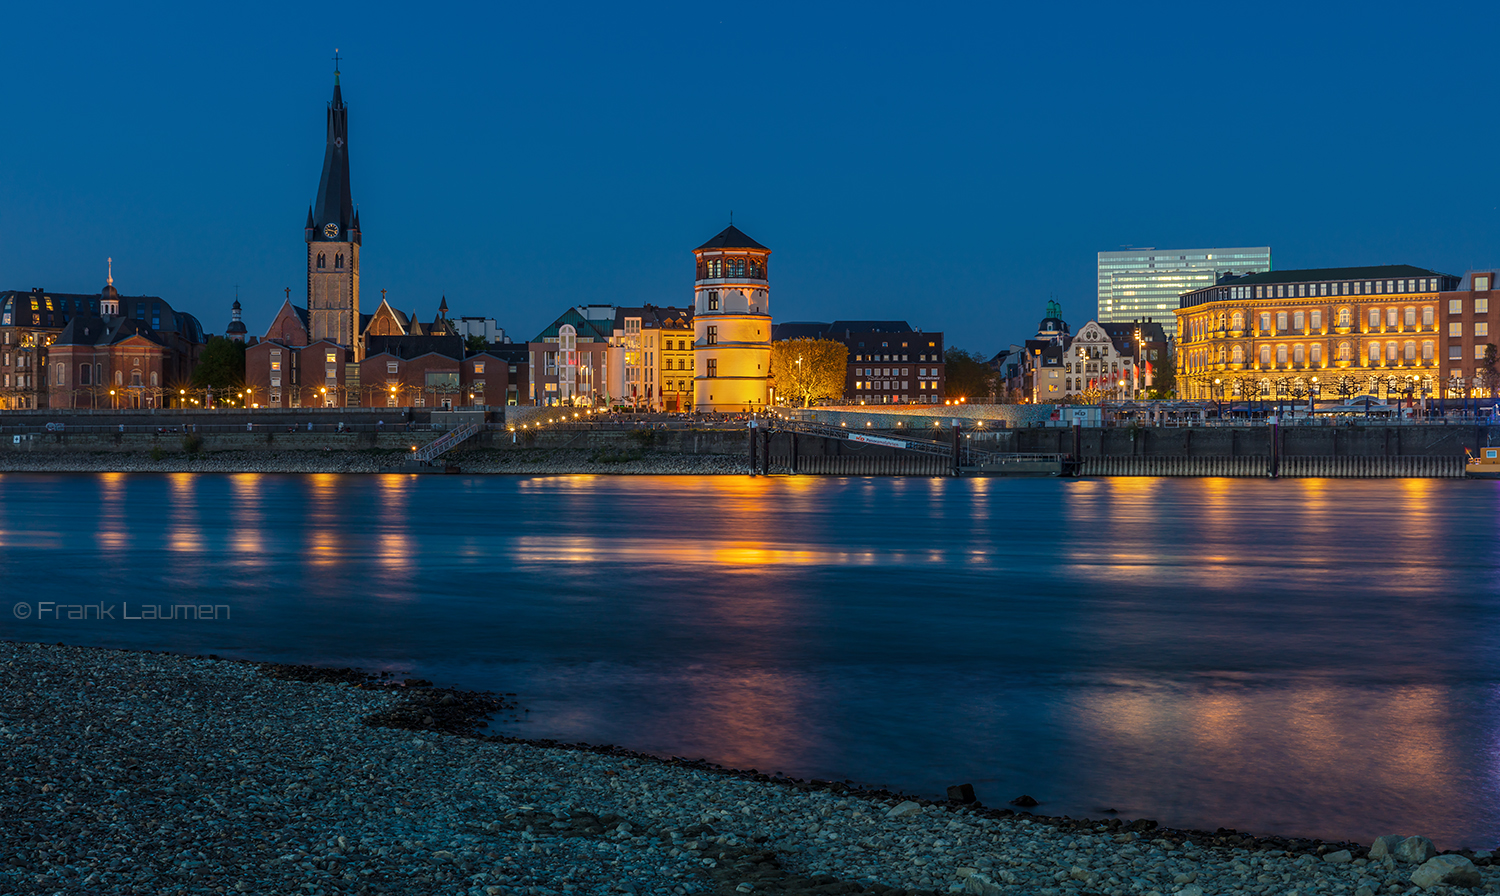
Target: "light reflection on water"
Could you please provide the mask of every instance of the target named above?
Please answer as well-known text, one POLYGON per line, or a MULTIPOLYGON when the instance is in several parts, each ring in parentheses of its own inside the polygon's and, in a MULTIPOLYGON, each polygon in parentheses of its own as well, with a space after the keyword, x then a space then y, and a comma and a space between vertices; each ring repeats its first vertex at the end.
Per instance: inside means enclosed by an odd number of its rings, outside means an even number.
POLYGON ((1048 813, 1088 815, 1111 809, 1172 824, 1365 839, 1391 831, 1428 833, 1444 845, 1494 846, 1500 837, 1500 656, 1493 482, 1395 481, 837 479, 132 475, 58 476, 0 474, 0 560, 9 599, 229 603, 234 619, 222 624, 18 621, 0 606, 0 636, 405 670, 431 679, 520 693, 530 720, 507 728, 522 736, 598 741, 784 773, 846 779, 936 795, 944 785, 969 780, 990 805, 1030 792, 1048 813))

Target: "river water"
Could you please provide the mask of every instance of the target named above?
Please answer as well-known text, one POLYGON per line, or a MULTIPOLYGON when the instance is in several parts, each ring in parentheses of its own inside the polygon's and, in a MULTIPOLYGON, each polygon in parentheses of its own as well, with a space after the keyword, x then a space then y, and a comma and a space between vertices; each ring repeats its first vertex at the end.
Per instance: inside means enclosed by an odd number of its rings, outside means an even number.
POLYGON ((1366 840, 1385 833, 1426 833, 1446 848, 1500 843, 1500 576, 1495 529, 1500 483, 1437 480, 1005 479, 658 477, 425 477, 302 475, 0 475, 0 637, 398 670, 446 684, 515 692, 529 713, 495 727, 518 736, 614 743, 641 750, 939 796, 945 785, 969 781, 989 806, 1029 793, 1045 814, 1155 818, 1167 825, 1366 840), (217 620, 127 618, 184 603, 226 606, 217 620), (56 619, 47 602, 112 606, 115 619, 56 619))

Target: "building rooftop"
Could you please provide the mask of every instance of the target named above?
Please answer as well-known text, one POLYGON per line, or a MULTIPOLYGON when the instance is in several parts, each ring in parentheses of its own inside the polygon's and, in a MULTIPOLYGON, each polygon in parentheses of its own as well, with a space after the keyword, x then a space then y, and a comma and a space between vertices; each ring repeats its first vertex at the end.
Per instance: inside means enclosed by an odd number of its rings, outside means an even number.
POLYGON ((741 248, 756 249, 770 251, 767 247, 760 244, 731 224, 725 229, 695 250, 741 248))
POLYGON ((1284 270, 1250 274, 1227 281, 1237 286, 1246 285, 1335 280, 1382 279, 1439 276, 1453 276, 1409 265, 1383 265, 1358 267, 1291 270, 1284 270))

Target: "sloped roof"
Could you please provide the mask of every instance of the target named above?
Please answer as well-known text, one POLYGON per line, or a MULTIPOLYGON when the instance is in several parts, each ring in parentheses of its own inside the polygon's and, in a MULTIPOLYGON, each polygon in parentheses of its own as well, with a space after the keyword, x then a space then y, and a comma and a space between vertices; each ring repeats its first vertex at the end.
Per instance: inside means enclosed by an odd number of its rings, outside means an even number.
POLYGON ((770 251, 767 247, 760 244, 731 224, 725 229, 695 250, 740 248, 755 249, 770 251))
POLYGON ((823 322, 785 322, 773 324, 772 330, 772 341, 782 341, 801 338, 816 339, 820 338, 829 331, 830 324, 823 322))
POLYGON ((873 332, 892 333, 906 333, 915 332, 906 321, 894 320, 835 320, 829 327, 829 332, 836 333, 846 331, 853 333, 873 332))
POLYGON ((161 335, 141 321, 131 318, 115 317, 108 320, 93 314, 77 315, 65 325, 54 341, 54 345, 80 345, 91 346, 112 345, 138 335, 155 344, 166 345, 161 335))
POLYGON ((403 360, 407 360, 427 354, 435 353, 458 360, 465 358, 464 338, 456 335, 442 335, 440 336, 368 336, 365 341, 367 357, 385 353, 393 355, 403 360))
POLYGON ((1381 266, 1318 269, 1284 270, 1251 274, 1228 281, 1236 286, 1245 285, 1334 280, 1378 279, 1441 276, 1454 276, 1409 265, 1385 265, 1381 266))

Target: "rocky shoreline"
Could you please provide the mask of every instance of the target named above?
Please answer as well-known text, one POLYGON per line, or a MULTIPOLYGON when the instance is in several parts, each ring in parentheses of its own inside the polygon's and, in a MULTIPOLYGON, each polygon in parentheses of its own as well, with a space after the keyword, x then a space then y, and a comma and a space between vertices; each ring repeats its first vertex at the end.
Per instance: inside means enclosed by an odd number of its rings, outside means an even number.
POLYGON ((590 894, 868 893, 898 896, 932 893, 1146 896, 1218 894, 1438 894, 1474 888, 1500 894, 1500 872, 1487 853, 1437 854, 1425 838, 1384 837, 1374 845, 1160 829, 1149 820, 1047 818, 951 801, 929 801, 832 782, 800 781, 600 746, 530 742, 482 733, 486 718, 517 711, 514 695, 478 694, 360 672, 0 641, 0 893, 459 893, 475 896, 590 894))
MULTIPOLYGON (((215 451, 192 454, 177 452, 154 456, 147 452, 11 452, 0 455, 0 472, 66 472, 75 473, 134 472, 170 473, 185 472, 226 473, 377 473, 405 462, 408 455, 399 451, 358 449, 354 450, 215 451)), ((466 474, 560 475, 565 474, 673 475, 747 475, 748 458, 736 455, 553 449, 458 449, 442 458, 466 474)))

